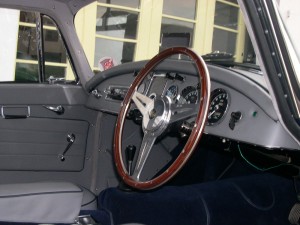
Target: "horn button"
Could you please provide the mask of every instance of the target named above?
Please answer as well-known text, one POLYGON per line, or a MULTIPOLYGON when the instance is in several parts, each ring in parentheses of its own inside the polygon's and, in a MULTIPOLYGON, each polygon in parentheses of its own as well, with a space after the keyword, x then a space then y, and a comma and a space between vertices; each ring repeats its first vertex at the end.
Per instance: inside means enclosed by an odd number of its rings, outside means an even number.
POLYGON ((154 101, 154 107, 148 111, 148 115, 147 113, 148 118, 144 118, 143 124, 144 126, 143 127, 145 131, 152 132, 158 135, 163 132, 169 123, 170 117, 170 109, 171 101, 168 97, 160 98, 162 97, 157 97, 154 101))

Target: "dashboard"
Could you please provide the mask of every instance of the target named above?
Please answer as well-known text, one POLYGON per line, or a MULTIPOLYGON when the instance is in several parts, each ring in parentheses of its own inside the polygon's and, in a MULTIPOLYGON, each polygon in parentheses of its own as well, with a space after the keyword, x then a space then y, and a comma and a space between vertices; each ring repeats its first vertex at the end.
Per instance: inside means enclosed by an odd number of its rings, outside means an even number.
MULTIPOLYGON (((211 80, 211 95, 207 123, 204 131, 206 134, 213 135, 226 139, 265 147, 271 149, 300 149, 300 147, 286 131, 282 126, 278 119, 262 75, 252 72, 241 70, 243 69, 221 67, 216 65, 208 64, 208 69, 211 80)), ((200 98, 201 88, 195 68, 192 62, 184 61, 166 60, 155 68, 144 80, 138 88, 138 92, 142 93, 151 98, 155 98, 157 94, 169 97, 172 103, 189 104, 197 104, 200 98)), ((123 99, 128 89, 136 75, 144 66, 146 62, 139 62, 124 64, 103 72, 89 81, 86 87, 91 93, 86 106, 107 113, 114 114, 118 114, 123 99)))

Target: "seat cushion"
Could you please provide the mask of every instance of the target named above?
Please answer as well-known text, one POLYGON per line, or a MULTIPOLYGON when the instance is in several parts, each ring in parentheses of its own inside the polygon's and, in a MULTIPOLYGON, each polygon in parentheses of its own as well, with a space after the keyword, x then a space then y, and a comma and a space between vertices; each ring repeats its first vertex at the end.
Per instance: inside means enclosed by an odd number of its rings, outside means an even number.
POLYGON ((73 223, 78 215, 80 210, 83 196, 83 192, 81 188, 71 183, 65 182, 41 182, 37 183, 6 184, 0 185, 0 221, 15 222, 49 223, 73 223))

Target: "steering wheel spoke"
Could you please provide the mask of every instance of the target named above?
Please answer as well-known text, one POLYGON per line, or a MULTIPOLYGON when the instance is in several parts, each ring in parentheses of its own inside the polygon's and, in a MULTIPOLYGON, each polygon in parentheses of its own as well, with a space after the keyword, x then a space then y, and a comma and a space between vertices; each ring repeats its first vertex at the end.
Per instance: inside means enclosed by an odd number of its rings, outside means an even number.
POLYGON ((143 120, 144 127, 148 127, 147 126, 149 122, 149 117, 148 115, 149 111, 153 109, 154 105, 154 100, 145 95, 142 94, 137 91, 136 90, 133 94, 132 99, 136 106, 143 116, 144 119, 143 120))
POLYGON ((172 123, 189 118, 189 117, 196 116, 198 112, 199 106, 199 104, 171 104, 171 114, 170 123, 172 123))
POLYGON ((140 176, 146 162, 149 156, 149 154, 154 144, 157 137, 152 133, 150 132, 145 132, 144 135, 140 149, 137 160, 135 166, 132 176, 132 178, 138 181, 140 180, 140 176))

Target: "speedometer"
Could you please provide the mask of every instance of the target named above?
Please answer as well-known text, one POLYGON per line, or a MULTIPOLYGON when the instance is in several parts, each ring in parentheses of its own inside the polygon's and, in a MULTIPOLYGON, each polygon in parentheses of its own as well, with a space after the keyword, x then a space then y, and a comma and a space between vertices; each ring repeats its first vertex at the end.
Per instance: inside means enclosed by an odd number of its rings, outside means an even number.
POLYGON ((208 114, 208 125, 213 125, 220 122, 224 117, 227 111, 227 110, 229 103, 229 96, 227 92, 223 89, 220 88, 215 90, 211 93, 211 101, 208 114))

